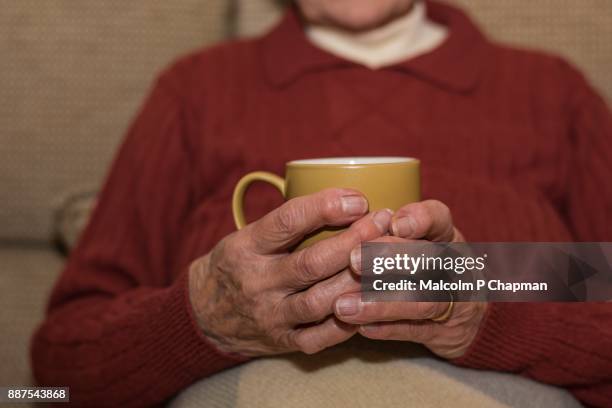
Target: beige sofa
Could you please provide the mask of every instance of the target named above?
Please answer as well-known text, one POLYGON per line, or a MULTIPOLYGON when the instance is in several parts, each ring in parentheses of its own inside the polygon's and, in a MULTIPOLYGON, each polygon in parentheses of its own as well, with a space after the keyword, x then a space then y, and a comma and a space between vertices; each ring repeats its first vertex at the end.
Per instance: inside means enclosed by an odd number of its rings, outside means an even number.
MULTIPOLYGON (((42 317, 46 299, 64 260, 56 245, 58 235, 69 245, 75 240, 119 140, 138 107, 155 73, 177 56, 191 49, 219 41, 230 35, 256 35, 278 19, 278 5, 270 0, 180 0, 171 2, 155 0, 89 2, 21 0, 4 6, 0 18, 0 48, 3 54, 0 69, 0 251, 0 385, 25 385, 31 382, 27 351, 29 335, 42 317)), ((455 0, 467 8, 492 36, 516 43, 548 49, 564 55, 582 68, 591 80, 608 98, 612 98, 612 51, 608 41, 612 36, 612 3, 606 0, 544 0, 535 2, 527 0, 455 0)), ((187 401, 190 394, 178 401, 187 401)))

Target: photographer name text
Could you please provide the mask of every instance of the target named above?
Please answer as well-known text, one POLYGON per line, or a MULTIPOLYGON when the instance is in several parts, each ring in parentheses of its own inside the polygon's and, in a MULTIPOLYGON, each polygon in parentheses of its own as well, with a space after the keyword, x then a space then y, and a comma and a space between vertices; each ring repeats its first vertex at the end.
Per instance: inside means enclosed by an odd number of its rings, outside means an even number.
POLYGON ((476 291, 486 289, 490 291, 509 291, 513 292, 526 291, 548 291, 548 284, 545 282, 504 282, 500 280, 488 280, 480 279, 473 282, 465 282, 460 280, 455 282, 449 282, 441 280, 420 280, 417 282, 405 279, 395 282, 386 282, 381 279, 373 280, 372 287, 374 291, 442 291, 446 292, 451 291, 476 291))

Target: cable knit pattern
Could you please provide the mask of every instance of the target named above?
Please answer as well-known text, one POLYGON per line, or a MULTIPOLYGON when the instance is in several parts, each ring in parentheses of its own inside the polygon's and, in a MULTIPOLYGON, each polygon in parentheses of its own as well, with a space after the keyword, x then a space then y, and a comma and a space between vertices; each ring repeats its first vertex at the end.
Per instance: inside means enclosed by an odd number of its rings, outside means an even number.
MULTIPOLYGON (((423 161, 423 195, 447 202, 459 227, 471 241, 526 241, 611 240, 612 186, 612 122, 608 108, 576 71, 560 59, 535 52, 516 50, 488 42, 461 11, 430 1, 427 17, 449 28, 449 38, 431 53, 375 71, 328 54, 309 44, 295 14, 290 12, 277 28, 262 38, 231 43, 188 55, 162 74, 124 141, 89 224, 53 292, 46 319, 32 339, 32 357, 35 376, 42 385, 70 385, 72 400, 78 405, 136 406, 160 403, 198 379, 241 361, 216 351, 197 330, 186 294, 188 263, 210 250, 221 238, 234 230, 230 208, 231 192, 239 177, 251 170, 282 172, 285 161, 305 157, 364 155, 414 155, 423 161)), ((566 387, 586 404, 612 406, 612 342, 609 329, 612 313, 611 304, 493 304, 469 353, 456 363, 466 366, 516 372, 544 382, 566 387)), ((246 196, 251 220, 282 202, 276 190, 256 184, 246 196)))

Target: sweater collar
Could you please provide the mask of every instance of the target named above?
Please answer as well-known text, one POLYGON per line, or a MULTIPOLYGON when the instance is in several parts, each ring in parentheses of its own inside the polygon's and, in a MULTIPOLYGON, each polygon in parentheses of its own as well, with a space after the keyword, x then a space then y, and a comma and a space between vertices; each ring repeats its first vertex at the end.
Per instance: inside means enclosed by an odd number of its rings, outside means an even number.
MULTIPOLYGON (((381 69, 395 70, 416 76, 452 91, 461 92, 468 91, 474 87, 478 81, 486 54, 486 38, 462 11, 448 5, 434 1, 427 0, 427 18, 447 27, 449 35, 443 43, 431 52, 419 56, 381 69)), ((286 86, 302 77, 311 73, 345 67, 360 66, 355 63, 341 58, 316 47, 307 39, 297 10, 290 8, 278 25, 261 39, 263 61, 266 75, 274 86, 286 86)))

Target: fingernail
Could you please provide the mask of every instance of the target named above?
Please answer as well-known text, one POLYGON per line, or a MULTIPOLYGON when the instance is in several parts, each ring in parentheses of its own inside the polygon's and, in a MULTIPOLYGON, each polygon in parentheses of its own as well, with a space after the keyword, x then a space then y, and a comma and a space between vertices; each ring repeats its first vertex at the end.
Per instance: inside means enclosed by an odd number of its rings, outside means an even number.
POLYGON ((355 315, 359 312, 360 304, 360 300, 353 296, 343 297, 339 298, 336 302, 336 311, 338 315, 343 316, 351 316, 355 315))
POLYGON ((358 215, 363 214, 367 211, 368 207, 367 202, 364 197, 352 195, 354 196, 345 196, 341 198, 342 209, 346 214, 351 215, 358 215))
POLYGON ((382 210, 377 212, 373 215, 373 221, 376 225, 381 233, 384 233, 388 231, 390 221, 392 216, 390 212, 386 210, 382 210))
POLYGON ((351 251, 350 256, 350 260, 351 266, 354 271, 359 271, 361 267, 361 249, 360 247, 356 247, 351 251))
POLYGON ((400 237, 408 237, 412 236, 415 230, 414 219, 408 216, 395 219, 392 224, 392 229, 393 235, 400 237))

